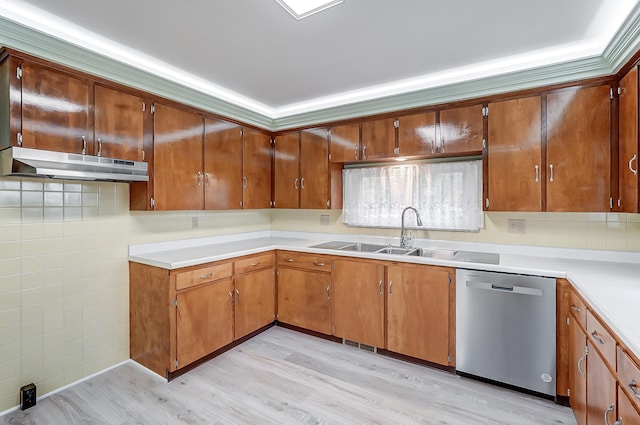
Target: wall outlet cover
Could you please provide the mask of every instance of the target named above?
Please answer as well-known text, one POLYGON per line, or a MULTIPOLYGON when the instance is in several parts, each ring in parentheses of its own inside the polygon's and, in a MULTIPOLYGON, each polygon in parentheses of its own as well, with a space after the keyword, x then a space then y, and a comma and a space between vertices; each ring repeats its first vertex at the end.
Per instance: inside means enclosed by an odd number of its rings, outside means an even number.
POLYGON ((508 233, 517 234, 525 234, 526 232, 526 224, 524 219, 509 219, 508 222, 508 230, 507 228, 508 233))
POLYGON ((32 407, 36 405, 36 399, 37 397, 35 384, 32 383, 27 385, 20 388, 20 404, 21 410, 25 410, 32 407))
POLYGON ((192 217, 192 228, 194 229, 199 227, 199 217, 195 216, 196 217, 192 217))

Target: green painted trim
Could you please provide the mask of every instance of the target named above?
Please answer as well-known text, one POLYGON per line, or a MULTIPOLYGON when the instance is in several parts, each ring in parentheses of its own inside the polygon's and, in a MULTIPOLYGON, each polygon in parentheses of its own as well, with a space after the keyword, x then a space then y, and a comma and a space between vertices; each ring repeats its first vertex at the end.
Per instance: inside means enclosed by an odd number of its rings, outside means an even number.
POLYGON ((481 97, 613 74, 619 70, 640 48, 640 2, 634 9, 602 55, 490 77, 375 99, 298 114, 274 118, 204 93, 64 41, 4 18, 0 16, 0 44, 104 78, 251 125, 272 131, 277 131, 347 119, 481 97))

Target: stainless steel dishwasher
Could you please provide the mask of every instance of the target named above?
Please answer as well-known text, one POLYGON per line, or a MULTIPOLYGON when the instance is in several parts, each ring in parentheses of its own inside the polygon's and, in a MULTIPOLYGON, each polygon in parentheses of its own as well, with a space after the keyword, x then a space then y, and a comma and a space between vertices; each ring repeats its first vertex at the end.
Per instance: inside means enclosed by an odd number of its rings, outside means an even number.
POLYGON ((540 277, 458 269, 456 276, 456 370, 462 375, 470 375, 547 396, 555 396, 556 354, 556 290, 555 279, 540 277))

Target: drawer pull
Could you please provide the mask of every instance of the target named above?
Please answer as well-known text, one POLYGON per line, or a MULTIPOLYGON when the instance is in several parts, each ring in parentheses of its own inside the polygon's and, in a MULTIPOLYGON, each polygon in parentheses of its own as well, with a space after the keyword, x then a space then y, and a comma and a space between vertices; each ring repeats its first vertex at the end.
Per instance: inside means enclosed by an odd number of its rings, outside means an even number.
POLYGON ((321 267, 325 266, 325 263, 323 262, 314 262, 313 264, 316 266, 321 267))
POLYGON ((637 385, 635 380, 632 380, 631 383, 627 384, 629 389, 636 398, 640 398, 640 393, 637 392, 637 385))
POLYGON ((383 284, 383 280, 381 279, 380 278, 378 285, 378 291, 379 295, 382 295, 383 294, 383 290, 382 288, 383 284))
POLYGON ((240 301, 240 291, 237 289, 235 289, 235 292, 237 296, 236 297, 236 303, 239 303, 240 301))
POLYGON ((604 415, 604 421, 606 425, 609 425, 609 421, 608 419, 609 413, 613 412, 615 409, 615 404, 613 403, 605 410, 604 415))
POLYGON ((209 274, 205 275, 200 275, 199 278, 201 279, 205 279, 210 278, 214 275, 213 274, 211 271, 209 274))
POLYGON ((594 339, 602 345, 606 344, 605 343, 605 340, 596 332, 598 331, 593 331, 591 334, 591 335, 593 338, 594 339))
POLYGON ((286 259, 285 260, 285 261, 290 263, 295 261, 294 260, 293 258, 288 258, 286 259))
POLYGON ((578 313, 582 312, 581 311, 581 309, 573 304, 572 303, 571 308, 572 310, 578 313))
POLYGON ((228 291, 230 292, 228 293, 230 297, 230 299, 229 304, 233 304, 233 293, 232 291, 228 291))
POLYGON ((251 267, 255 267, 261 264, 261 262, 254 262, 256 263, 251 263, 250 265, 251 267))

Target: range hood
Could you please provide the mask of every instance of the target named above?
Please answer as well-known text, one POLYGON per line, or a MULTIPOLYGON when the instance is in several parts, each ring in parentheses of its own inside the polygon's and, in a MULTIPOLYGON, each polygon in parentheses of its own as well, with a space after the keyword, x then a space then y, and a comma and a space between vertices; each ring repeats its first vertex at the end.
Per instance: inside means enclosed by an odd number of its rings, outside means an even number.
POLYGON ((74 180, 91 180, 125 182, 145 182, 149 180, 148 173, 148 166, 146 162, 117 159, 111 158, 58 152, 18 147, 9 147, 0 151, 0 175, 7 176, 36 177, 44 177, 74 180))

